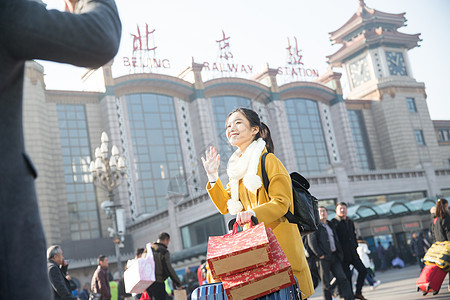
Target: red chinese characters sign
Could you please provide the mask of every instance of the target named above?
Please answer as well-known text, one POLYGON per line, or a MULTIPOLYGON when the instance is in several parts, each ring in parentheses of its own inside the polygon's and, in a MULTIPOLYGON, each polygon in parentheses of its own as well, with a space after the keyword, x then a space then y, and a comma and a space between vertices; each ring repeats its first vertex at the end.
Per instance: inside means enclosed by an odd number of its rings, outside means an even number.
POLYGON ((297 39, 295 36, 291 45, 291 40, 288 37, 288 45, 286 49, 287 51, 287 65, 284 67, 278 67, 278 74, 287 76, 295 79, 308 77, 309 78, 315 78, 319 77, 319 73, 317 69, 307 68, 303 61, 302 49, 299 48, 297 39))
POLYGON ((231 37, 226 35, 222 29, 222 37, 218 40, 216 40, 219 49, 218 60, 212 63, 208 62, 203 62, 203 70, 223 73, 232 73, 236 74, 238 73, 245 74, 249 74, 253 73, 253 65, 235 63, 233 60, 234 56, 232 52, 231 53, 230 40, 231 37))
POLYGON ((131 70, 141 72, 151 72, 155 69, 163 68, 167 69, 170 68, 170 61, 164 58, 160 58, 156 56, 156 52, 157 46, 155 45, 154 36, 156 29, 149 29, 148 24, 145 24, 145 28, 141 28, 138 24, 135 33, 130 34, 132 38, 132 56, 123 56, 123 65, 130 68, 131 70))
POLYGON ((423 228, 422 227, 420 221, 412 221, 414 222, 403 223, 403 227, 404 231, 412 231, 423 228))
POLYGON ((379 226, 373 226, 372 229, 372 233, 375 235, 379 235, 391 233, 392 230, 391 229, 390 225, 383 225, 379 226))

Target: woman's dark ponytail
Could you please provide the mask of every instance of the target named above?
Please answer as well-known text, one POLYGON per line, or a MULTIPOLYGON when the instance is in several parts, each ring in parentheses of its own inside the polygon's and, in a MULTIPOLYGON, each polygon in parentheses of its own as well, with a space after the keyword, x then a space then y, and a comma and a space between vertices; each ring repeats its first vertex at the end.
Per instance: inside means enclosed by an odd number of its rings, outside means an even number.
POLYGON ((270 153, 274 153, 274 145, 272 140, 270 131, 268 127, 265 123, 261 122, 260 131, 261 138, 266 142, 266 147, 268 152, 270 153))
POLYGON ((445 216, 447 212, 445 206, 445 204, 448 204, 448 201, 444 198, 440 198, 437 200, 436 207, 436 217, 443 219, 445 216))

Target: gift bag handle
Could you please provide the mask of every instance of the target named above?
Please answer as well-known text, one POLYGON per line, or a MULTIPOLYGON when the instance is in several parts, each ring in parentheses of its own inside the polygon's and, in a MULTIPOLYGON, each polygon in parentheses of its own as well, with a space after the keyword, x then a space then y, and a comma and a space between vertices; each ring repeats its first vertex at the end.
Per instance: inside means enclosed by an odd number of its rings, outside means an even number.
MULTIPOLYGON (((236 218, 232 218, 228 223, 228 229, 233 231, 233 234, 236 234, 239 226, 236 221, 236 218)), ((252 216, 251 219, 250 226, 254 225, 252 224, 257 225, 259 223, 257 218, 254 216, 252 216)))

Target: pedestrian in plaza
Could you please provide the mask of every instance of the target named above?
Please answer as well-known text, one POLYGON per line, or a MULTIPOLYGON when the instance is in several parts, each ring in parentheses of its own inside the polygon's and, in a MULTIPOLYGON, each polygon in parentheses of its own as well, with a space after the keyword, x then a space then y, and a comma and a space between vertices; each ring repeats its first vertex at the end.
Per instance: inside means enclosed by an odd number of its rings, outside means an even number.
POLYGON ((342 268, 343 253, 339 239, 333 225, 327 220, 328 216, 328 212, 326 208, 320 205, 319 209, 320 223, 317 231, 307 236, 309 247, 312 253, 317 259, 320 278, 322 282, 323 297, 327 300, 332 300, 332 292, 330 282, 332 278, 331 273, 335 278, 340 292, 340 296, 347 300, 353 299, 353 295, 351 289, 351 284, 348 280, 342 268))
POLYGON ((185 274, 184 274, 181 282, 183 287, 184 288, 185 288, 188 295, 190 295, 193 290, 199 286, 199 284, 197 276, 194 272, 191 271, 189 267, 186 267, 185 270, 185 274))
POLYGON ((54 300, 73 300, 80 299, 73 295, 71 290, 69 281, 66 277, 67 273, 68 265, 64 258, 62 248, 58 245, 53 245, 47 249, 47 256, 48 260, 47 264, 48 270, 48 277, 50 281, 53 291, 54 300))
POLYGON ((320 280, 320 277, 317 265, 317 257, 313 254, 308 241, 308 236, 303 236, 302 239, 305 251, 305 254, 310 271, 314 289, 315 290, 319 284, 320 280))
POLYGON ((391 241, 389 241, 389 245, 387 250, 386 251, 386 259, 389 264, 389 268, 392 264, 392 260, 396 258, 398 256, 397 251, 397 250, 394 245, 393 245, 391 241))
POLYGON ((357 242, 358 242, 357 252, 361 260, 367 271, 366 279, 371 288, 371 289, 375 289, 381 282, 379 280, 375 280, 375 275, 371 268, 371 260, 369 256, 371 252, 368 247, 368 245, 367 241, 363 240, 362 238, 358 238, 357 242))
POLYGON ((377 255, 380 261, 380 269, 383 273, 386 269, 386 251, 384 247, 382 245, 380 241, 378 241, 378 245, 376 248, 377 255))
POLYGON ((199 286, 203 284, 205 284, 204 283, 206 279, 206 260, 202 258, 201 263, 197 269, 197 277, 199 285, 199 286))
POLYGON ((89 283, 85 283, 83 286, 83 288, 80 292, 79 298, 81 299, 79 300, 89 300, 89 283))
POLYGON ((356 249, 358 245, 356 237, 356 230, 353 221, 347 217, 347 204, 344 202, 339 202, 336 207, 336 217, 331 221, 335 228, 343 249, 344 257, 342 262, 343 268, 349 282, 352 282, 352 274, 350 270, 350 265, 353 265, 358 272, 356 287, 354 298, 364 300, 366 299, 362 294, 362 289, 367 272, 367 271, 360 259, 356 249))
POLYGON ((98 266, 93 275, 91 282, 91 293, 93 294, 94 300, 111 300, 111 294, 110 289, 108 272, 109 262, 108 257, 104 255, 100 255, 97 260, 98 266))
MULTIPOLYGON (((448 201, 444 198, 438 198, 436 205, 436 216, 434 219, 432 229, 433 227, 433 234, 434 242, 450 241, 450 216, 448 210, 448 201)), ((448 290, 450 291, 450 275, 449 280, 448 290)))
POLYGON ((410 249, 413 256, 415 257, 420 269, 421 271, 425 265, 423 261, 422 260, 426 252, 425 249, 425 245, 423 241, 423 239, 419 238, 416 232, 412 233, 412 238, 410 244, 410 249))
MULTIPOLYGON (((134 258, 127 261, 126 268, 127 269, 137 260, 142 257, 142 253, 143 254, 145 249, 143 248, 137 248, 135 253, 135 257, 134 258)), ((142 294, 143 293, 132 293, 134 300, 138 300, 141 298, 142 294)))
POLYGON ((448 210, 448 201, 444 198, 439 198, 436 204, 436 216, 433 221, 433 236, 434 242, 445 241, 450 241, 450 216, 448 210))
MULTIPOLYGON (((172 266, 170 260, 170 253, 168 250, 168 246, 170 242, 170 236, 167 232, 163 232, 159 234, 157 242, 153 243, 152 246, 155 264, 155 282, 146 289, 151 300, 164 300, 168 297, 167 293, 165 289, 165 280, 169 277, 171 278, 174 286, 181 289, 181 282, 178 276, 172 266)), ((145 248, 144 254, 147 250, 145 248)))
POLYGON ((51 299, 52 292, 46 267, 46 243, 39 212, 34 183, 37 173, 25 150, 22 119, 23 88, 25 64, 27 60, 40 59, 73 64, 79 66, 98 68, 113 58, 118 50, 121 33, 121 24, 115 4, 113 0, 65 0, 67 12, 49 10, 39 1, 17 0, 1 0, 0 5, 0 140, 4 146, 0 147, 0 162, 2 169, 0 176, 0 198, 2 223, 0 230, 5 237, 11 237, 0 248, 0 290, 4 299, 51 299), (27 257, 27 264, 17 264, 7 259, 13 257, 27 257))
POLYGON ((251 222, 251 217, 254 216, 272 230, 291 265, 294 273, 298 280, 300 289, 306 298, 314 293, 313 285, 309 268, 305 256, 303 243, 297 226, 287 220, 284 216, 289 209, 293 213, 292 183, 289 174, 283 164, 273 153, 274 148, 269 129, 260 119, 255 111, 245 108, 237 108, 228 115, 225 122, 225 134, 230 144, 237 148, 228 161, 227 170, 229 182, 225 189, 218 175, 220 163, 220 155, 215 147, 210 147, 202 158, 203 165, 208 177, 207 190, 211 199, 220 213, 236 215, 236 222, 240 225, 245 225, 251 222), (268 152, 265 161, 265 167, 270 187, 266 190, 263 184, 262 178, 261 157, 268 152))
POLYGON ((119 298, 118 293, 119 295, 118 287, 118 283, 114 278, 114 277, 111 272, 108 272, 108 276, 109 284, 110 288, 111 300, 118 300, 119 298))

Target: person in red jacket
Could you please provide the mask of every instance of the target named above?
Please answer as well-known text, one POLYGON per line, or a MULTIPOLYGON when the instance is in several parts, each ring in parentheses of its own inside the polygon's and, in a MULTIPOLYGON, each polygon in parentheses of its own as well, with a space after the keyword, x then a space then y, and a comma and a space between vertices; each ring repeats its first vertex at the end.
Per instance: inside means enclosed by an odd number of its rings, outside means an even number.
POLYGON ((206 279, 206 260, 202 259, 204 260, 201 260, 201 263, 197 270, 197 274, 199 285, 199 286, 203 284, 206 279))

